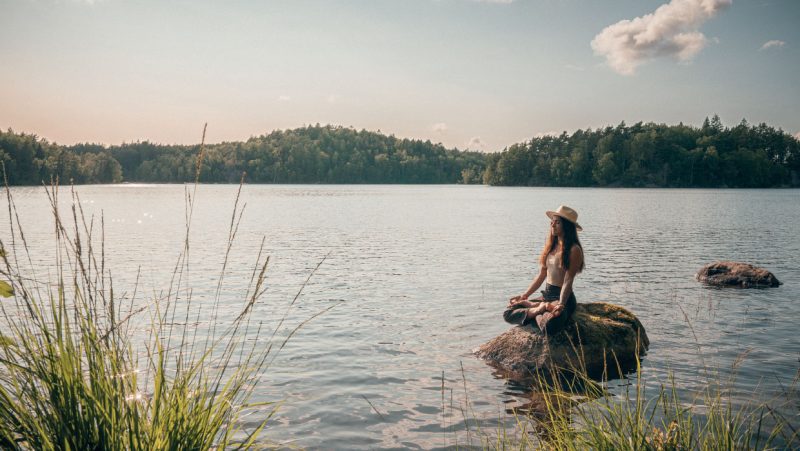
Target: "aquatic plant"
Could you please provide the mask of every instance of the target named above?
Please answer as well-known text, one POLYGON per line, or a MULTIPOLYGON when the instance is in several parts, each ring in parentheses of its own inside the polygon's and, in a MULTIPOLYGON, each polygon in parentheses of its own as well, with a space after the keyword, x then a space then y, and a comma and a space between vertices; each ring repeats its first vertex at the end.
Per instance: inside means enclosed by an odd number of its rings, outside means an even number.
MULTIPOLYGON (((77 192, 72 191, 71 219, 65 220, 59 204, 57 185, 46 188, 55 224, 55 280, 38 278, 11 194, 7 189, 11 235, 9 245, 0 240, 2 267, 0 271, 7 287, 0 294, 8 298, 0 304, 3 335, 0 339, 0 447, 32 449, 205 449, 216 447, 248 447, 253 445, 275 408, 271 403, 250 403, 252 390, 263 373, 271 347, 262 347, 260 323, 251 323, 252 306, 262 294, 268 259, 259 254, 250 287, 236 320, 203 342, 196 340, 187 326, 204 303, 195 303, 187 283, 190 218, 187 223, 187 239, 166 294, 138 306, 135 292, 129 299, 116 293, 109 269, 105 267, 104 242, 96 237, 94 218, 85 218, 77 192), (150 315, 143 353, 133 347, 129 322, 140 315, 150 315), (243 414, 253 410, 265 410, 254 428, 244 432, 239 421, 243 414)), ((229 239, 232 243, 241 213, 237 196, 229 239)), ((213 306, 219 302, 219 289, 213 306)))
MULTIPOLYGON (((249 448, 258 444, 259 437, 278 406, 273 402, 252 402, 253 392, 269 366, 268 357, 281 349, 305 322, 276 338, 287 312, 270 336, 263 324, 252 317, 253 308, 265 292, 265 277, 269 260, 259 248, 250 281, 235 318, 226 325, 217 319, 229 254, 244 210, 239 204, 240 185, 234 203, 224 261, 211 299, 195 300, 189 277, 190 231, 197 185, 186 185, 186 232, 184 244, 167 288, 161 295, 140 299, 135 286, 131 295, 119 293, 106 265, 103 218, 86 217, 78 194, 72 189, 70 210, 66 216, 59 201, 58 182, 46 189, 54 221, 55 256, 46 279, 36 273, 43 268, 31 254, 10 189, 6 186, 10 235, 0 240, 0 431, 0 449, 98 449, 145 450, 249 448), (196 326, 199 318, 210 318, 208 335, 199 340, 196 326), (133 338, 145 344, 135 348, 133 338), (132 327, 135 322, 145 327, 132 327)), ((197 160, 198 172, 203 158, 202 148, 197 160)))
MULTIPOLYGON (((569 377, 551 373, 533 375, 530 385, 533 402, 521 408, 508 409, 496 428, 486 428, 472 410, 464 381, 465 404, 459 410, 464 419, 467 441, 459 437, 464 431, 451 431, 452 440, 467 445, 478 445, 485 449, 619 450, 746 450, 792 449, 800 445, 800 431, 778 406, 782 401, 746 403, 737 407, 733 397, 735 377, 722 382, 719 373, 706 368, 707 384, 690 399, 683 399, 678 395, 677 384, 672 375, 654 391, 646 389, 638 359, 635 375, 619 394, 607 389, 608 379, 598 384, 578 369, 568 371, 569 377)), ((790 387, 784 389, 783 400, 797 399, 797 376, 790 387)))
MULTIPOLYGON (((547 419, 542 423, 546 432, 543 437, 548 448, 568 450, 593 449, 622 450, 679 450, 782 449, 798 442, 797 433, 787 419, 765 403, 747 405, 735 408, 728 391, 715 384, 709 384, 692 400, 683 400, 678 396, 674 379, 660 385, 654 396, 648 393, 638 371, 635 383, 626 387, 623 393, 613 396, 604 396, 566 411, 555 403, 546 404, 547 419)), ((544 400, 558 399, 570 396, 568 391, 550 391, 544 400)))

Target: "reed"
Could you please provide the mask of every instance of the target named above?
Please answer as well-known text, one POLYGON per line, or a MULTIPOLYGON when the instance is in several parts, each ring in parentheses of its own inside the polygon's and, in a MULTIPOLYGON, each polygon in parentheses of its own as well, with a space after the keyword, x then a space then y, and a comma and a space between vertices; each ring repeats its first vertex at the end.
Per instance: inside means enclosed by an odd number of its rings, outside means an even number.
MULTIPOLYGON (((71 204, 66 215, 60 203, 58 183, 45 187, 54 219, 55 255, 47 280, 41 277, 22 228, 11 190, 6 187, 10 235, 0 240, 0 417, 0 449, 107 449, 114 450, 235 449, 268 446, 259 437, 279 405, 271 402, 252 402, 254 388, 265 374, 271 358, 308 319, 279 339, 251 315, 264 292, 268 259, 259 248, 247 291, 239 306, 239 313, 230 323, 217 325, 225 268, 244 208, 239 206, 240 186, 235 199, 224 262, 212 300, 196 300, 189 282, 190 229, 198 179, 193 188, 186 185, 186 238, 167 289, 160 295, 142 299, 134 287, 132 296, 116 292, 110 270, 106 266, 103 218, 85 217, 78 194, 71 189, 71 204), (200 318, 212 318, 206 339, 198 339, 196 324, 200 318), (133 322, 145 323, 143 330, 132 327, 133 322), (145 344, 134 348, 134 335, 145 344)), ((198 169, 204 154, 201 146, 198 169)))
POLYGON ((682 450, 764 450, 795 449, 800 446, 800 437, 793 418, 787 418, 778 407, 787 407, 786 400, 797 399, 797 377, 790 387, 784 389, 783 397, 766 402, 752 402, 736 407, 733 397, 734 377, 722 383, 719 374, 706 370, 709 379, 702 390, 690 399, 681 399, 673 376, 653 390, 646 388, 637 360, 636 376, 622 393, 614 394, 605 389, 609 381, 598 384, 578 370, 570 370, 568 379, 555 374, 534 374, 531 394, 537 401, 536 408, 508 409, 495 429, 488 428, 479 421, 470 406, 468 395, 465 389, 465 406, 460 409, 467 425, 466 440, 458 433, 450 440, 463 446, 487 449, 611 450, 648 450, 659 451, 682 450))
MULTIPOLYGON (((10 190, 6 190, 11 231, 10 244, 0 240, 1 274, 8 297, 0 306, 3 333, 0 339, 0 448, 9 449, 210 449, 216 447, 252 447, 275 408, 270 403, 250 403, 252 391, 264 371, 272 347, 261 347, 261 325, 251 321, 252 306, 262 294, 267 262, 260 252, 249 292, 236 319, 200 346, 187 326, 206 304, 194 301, 187 283, 189 242, 188 237, 166 294, 137 307, 135 293, 129 300, 117 294, 105 263, 103 239, 97 240, 94 219, 85 218, 78 195, 73 191, 69 219, 65 219, 59 203, 57 185, 46 188, 55 224, 55 279, 43 283, 37 275, 10 190), (132 346, 129 322, 136 317, 149 314, 149 325, 143 353, 132 346), (262 419, 247 431, 241 429, 242 414, 259 409, 262 419)), ((241 215, 237 199, 233 217, 241 215)), ((235 238, 234 224, 228 240, 235 238)))

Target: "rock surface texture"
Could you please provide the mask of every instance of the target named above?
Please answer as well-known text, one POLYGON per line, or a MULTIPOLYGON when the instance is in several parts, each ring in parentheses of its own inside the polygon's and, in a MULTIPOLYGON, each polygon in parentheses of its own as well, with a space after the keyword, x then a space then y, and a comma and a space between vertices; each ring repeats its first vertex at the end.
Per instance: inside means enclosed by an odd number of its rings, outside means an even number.
POLYGON ((755 287, 776 287, 782 284, 771 272, 746 263, 727 261, 723 262, 715 262, 707 265, 699 270, 696 277, 700 281, 707 284, 715 286, 748 288, 755 287))
POLYGON ((484 344, 474 351, 477 356, 485 360, 507 377, 519 380, 528 380, 541 371, 547 376, 552 371, 582 371, 592 378, 617 377, 620 369, 623 373, 635 368, 637 357, 644 354, 649 346, 649 340, 641 323, 634 315, 624 308, 608 303, 578 304, 574 315, 564 331, 548 337, 538 334, 529 326, 514 327, 484 344))

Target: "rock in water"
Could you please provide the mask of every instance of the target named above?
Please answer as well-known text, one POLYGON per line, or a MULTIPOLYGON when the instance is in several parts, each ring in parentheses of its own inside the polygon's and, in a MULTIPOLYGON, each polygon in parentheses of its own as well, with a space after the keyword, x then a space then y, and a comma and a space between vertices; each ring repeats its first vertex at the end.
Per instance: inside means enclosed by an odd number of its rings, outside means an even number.
POLYGON ((617 377, 620 371, 624 373, 636 367, 637 357, 643 355, 649 346, 649 340, 641 323, 634 315, 624 308, 608 303, 578 304, 574 315, 565 330, 552 336, 546 337, 534 332, 531 326, 515 327, 479 347, 474 353, 502 372, 505 376, 519 380, 527 380, 538 374, 549 374, 566 370, 583 372, 592 378, 617 377))
POLYGON ((776 287, 782 284, 771 272, 746 263, 727 261, 724 262, 716 262, 705 266, 699 270, 696 277, 700 281, 707 284, 715 286, 723 286, 747 288, 756 287, 776 287))

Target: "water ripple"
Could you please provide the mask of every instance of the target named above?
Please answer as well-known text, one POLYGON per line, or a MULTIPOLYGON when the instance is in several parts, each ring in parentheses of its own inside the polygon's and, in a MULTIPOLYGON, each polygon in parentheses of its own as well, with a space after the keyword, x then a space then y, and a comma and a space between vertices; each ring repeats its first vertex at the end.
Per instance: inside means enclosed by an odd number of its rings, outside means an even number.
MULTIPOLYGON (((219 314, 222 321, 233 319, 241 310, 262 236, 270 261, 265 299, 254 307, 255 318, 267 328, 276 327, 313 268, 327 257, 289 312, 278 339, 319 311, 338 303, 334 309, 302 326, 272 363, 253 400, 285 400, 266 437, 277 442, 313 448, 370 449, 431 449, 455 446, 447 431, 466 428, 461 413, 467 405, 484 426, 504 423, 506 407, 524 403, 524 388, 496 377, 488 366, 472 357, 469 351, 508 328, 499 317, 508 297, 525 289, 536 271, 538 254, 549 226, 544 211, 566 203, 580 212, 587 266, 574 285, 579 302, 604 301, 626 306, 641 318, 652 344, 641 368, 646 385, 656 387, 673 377, 681 394, 701 390, 710 373, 724 380, 736 375, 736 401, 777 398, 798 371, 800 274, 796 261, 800 242, 794 226, 800 222, 797 190, 675 190, 500 188, 459 186, 245 186, 242 199, 248 206, 228 262, 219 314), (700 286, 693 276, 702 265, 718 259, 743 260, 772 269, 785 285, 769 290, 718 290, 700 286)), ((183 185, 80 186, 86 214, 105 215, 107 267, 113 268, 115 291, 131 293, 138 268, 142 273, 136 302, 146 302, 166 287, 183 243, 183 185)), ((190 280, 197 305, 210 305, 220 271, 236 186, 200 186, 192 231, 190 280)), ((52 259, 53 225, 42 189, 12 187, 38 274, 45 275, 52 259)), ((190 318, 200 338, 210 330, 210 317, 190 318)), ((624 390, 630 380, 613 382, 611 390, 624 390)))

